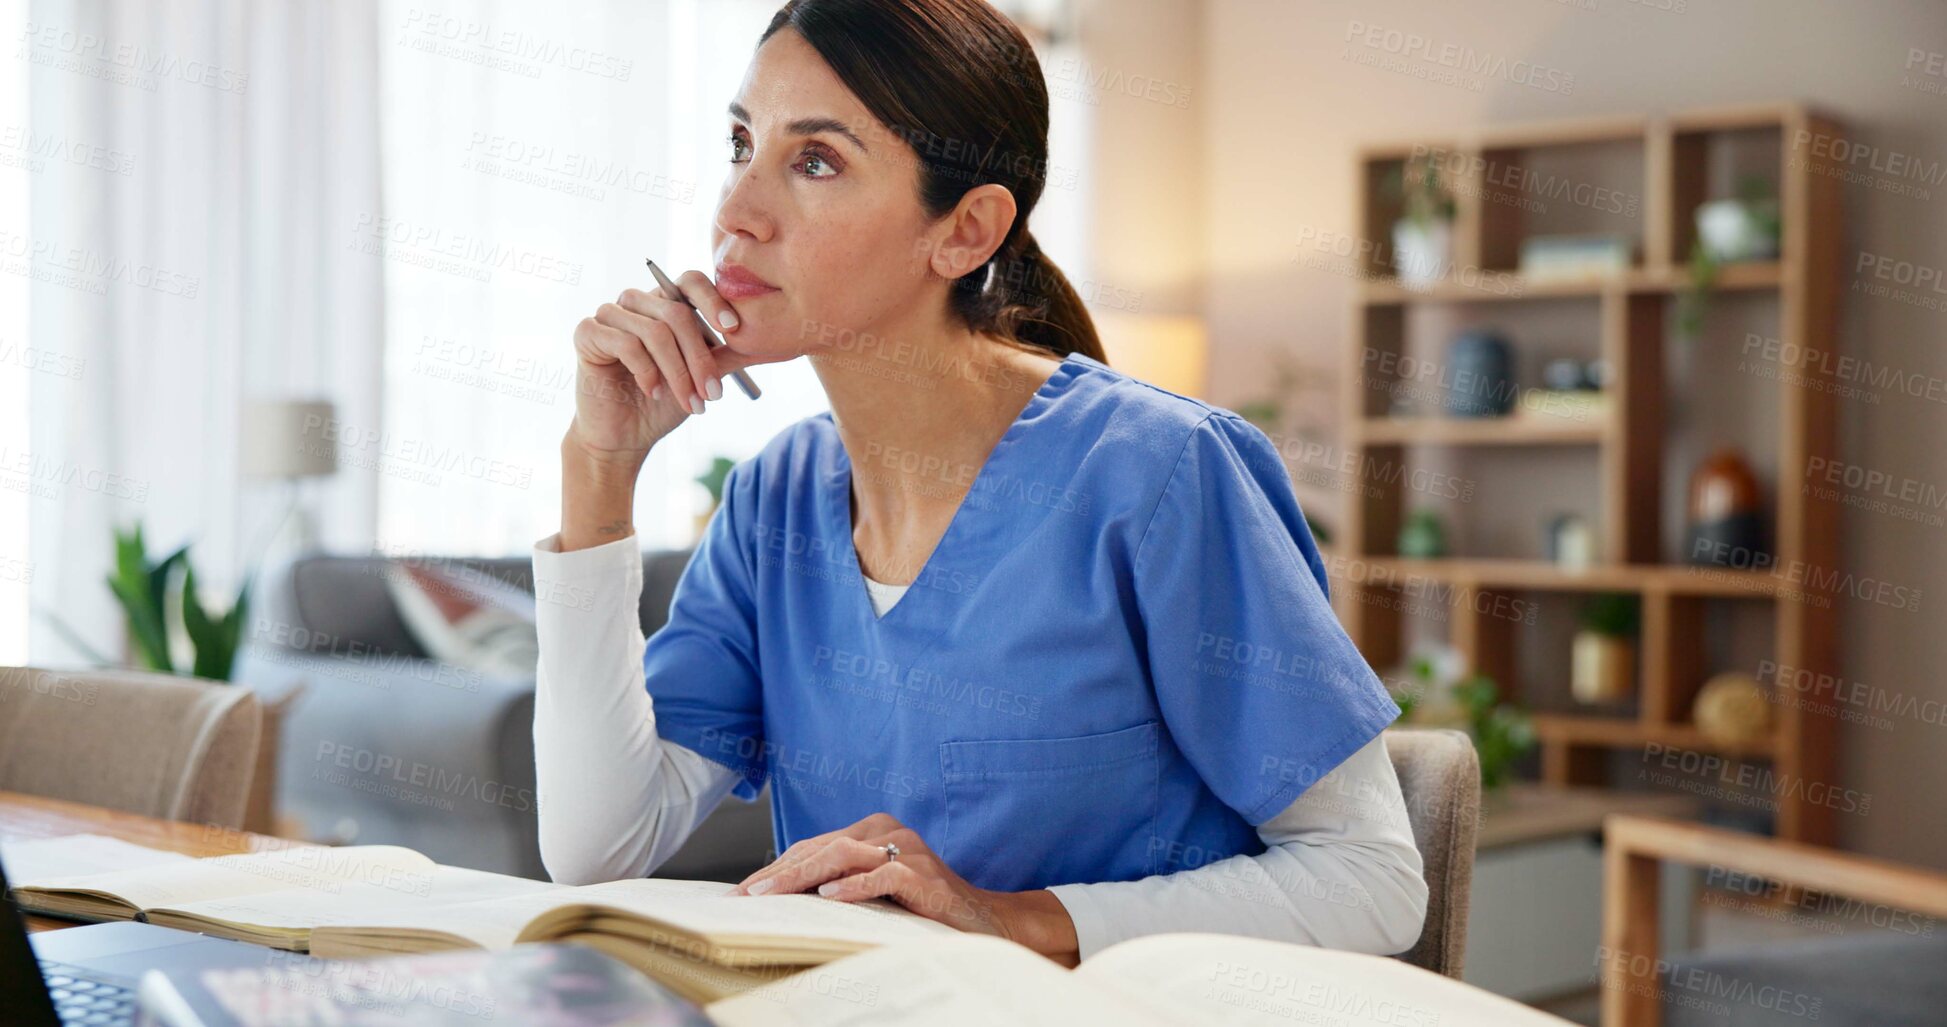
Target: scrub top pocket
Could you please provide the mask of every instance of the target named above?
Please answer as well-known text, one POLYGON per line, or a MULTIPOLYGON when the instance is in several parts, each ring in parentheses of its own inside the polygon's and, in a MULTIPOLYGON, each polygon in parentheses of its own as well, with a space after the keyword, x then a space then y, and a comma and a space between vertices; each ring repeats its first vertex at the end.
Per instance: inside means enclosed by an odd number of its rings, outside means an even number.
POLYGON ((952 741, 940 744, 945 820, 944 838, 927 842, 962 876, 980 879, 987 888, 1006 891, 1045 886, 1047 882, 1099 881, 1104 866, 1141 865, 1140 877, 1154 873, 1159 786, 1159 723, 1153 720, 1129 728, 1103 733, 1055 738, 952 741))

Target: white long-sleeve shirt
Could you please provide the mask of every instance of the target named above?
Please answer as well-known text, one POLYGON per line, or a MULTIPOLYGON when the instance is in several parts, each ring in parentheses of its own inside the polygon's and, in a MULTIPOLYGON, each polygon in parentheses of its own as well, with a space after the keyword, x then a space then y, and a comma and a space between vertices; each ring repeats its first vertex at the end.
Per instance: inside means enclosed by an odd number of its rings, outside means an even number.
MULTIPOLYGON (((648 875, 669 858, 736 785, 738 773, 659 736, 641 659, 645 644, 638 618, 642 581, 641 555, 634 536, 563 554, 558 532, 533 546, 539 651, 534 732, 541 859, 554 881, 577 884, 648 875)), ((1410 833, 1401 792, 1382 738, 1375 738, 1256 830, 1267 849, 1135 881, 1057 885, 1050 888, 1074 921, 1082 959, 1120 940, 1161 932, 1202 931, 1248 935, 1386 955, 1410 949, 1422 930, 1427 898, 1422 861, 1410 833)), ((902 587, 870 582, 875 612, 881 615, 904 593, 902 587)))

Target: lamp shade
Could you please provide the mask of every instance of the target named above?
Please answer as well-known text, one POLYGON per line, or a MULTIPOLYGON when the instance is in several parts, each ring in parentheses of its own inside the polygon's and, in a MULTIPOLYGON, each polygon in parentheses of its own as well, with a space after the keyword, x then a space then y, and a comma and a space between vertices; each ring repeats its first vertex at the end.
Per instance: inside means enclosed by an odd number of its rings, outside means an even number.
POLYGON ((242 472, 249 477, 293 479, 334 474, 337 468, 337 446, 330 429, 335 417, 333 404, 328 401, 278 400, 247 402, 243 413, 241 449, 242 472))
POLYGON ((1105 311, 1092 314, 1110 366, 1137 379, 1186 397, 1201 398, 1208 383, 1208 341, 1202 320, 1190 317, 1129 314, 1105 311))

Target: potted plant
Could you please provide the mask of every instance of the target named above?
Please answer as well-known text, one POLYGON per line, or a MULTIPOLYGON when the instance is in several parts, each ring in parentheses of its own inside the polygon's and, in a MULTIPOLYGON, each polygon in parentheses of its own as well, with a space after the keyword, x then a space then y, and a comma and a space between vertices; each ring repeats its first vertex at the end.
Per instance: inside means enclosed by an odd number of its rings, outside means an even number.
POLYGON ((130 647, 145 669, 170 674, 182 672, 211 681, 229 682, 249 604, 250 584, 248 577, 227 612, 216 616, 204 604, 205 597, 198 587, 186 544, 159 561, 150 560, 139 521, 128 533, 115 529, 116 567, 106 582, 124 610, 130 647), (177 603, 168 602, 176 569, 183 571, 177 603), (175 653, 186 648, 190 665, 178 671, 175 653))
POLYGON ((1447 553, 1445 529, 1437 511, 1428 507, 1418 507, 1410 513, 1400 530, 1396 544, 1398 553, 1402 557, 1412 559, 1436 559, 1444 557, 1447 553))
POLYGON ((1781 223, 1777 198, 1769 179, 1753 174, 1741 177, 1735 198, 1710 201, 1699 205, 1694 214, 1698 242, 1713 259, 1724 263, 1775 259, 1779 253, 1781 223))
POLYGON ((1497 683, 1488 675, 1466 673, 1460 654, 1448 646, 1424 648, 1409 661, 1405 688, 1393 694, 1402 711, 1400 722, 1425 726, 1453 728, 1467 732, 1475 744, 1480 762, 1483 790, 1496 790, 1508 780, 1515 764, 1537 744, 1531 716, 1517 704, 1501 700, 1497 683))
POLYGON ((1403 162, 1389 177, 1388 184, 1403 214, 1393 225, 1395 272, 1401 284, 1413 288, 1425 288, 1440 281, 1447 273, 1452 257, 1452 227, 1456 211, 1454 196, 1441 184, 1437 160, 1430 155, 1422 155, 1403 162))
POLYGON ((1583 607, 1581 621, 1582 626, 1573 639, 1571 689, 1577 701, 1590 705, 1612 703, 1628 698, 1634 691, 1635 647, 1640 618, 1638 597, 1629 594, 1607 593, 1594 596, 1583 607))
POLYGON ((1699 205, 1694 214, 1697 235, 1689 256, 1687 283, 1678 296, 1677 325, 1681 337, 1695 341, 1701 329, 1703 315, 1723 264, 1776 259, 1780 251, 1781 225, 1778 202, 1771 182, 1762 175, 1751 174, 1740 178, 1737 198, 1711 201, 1699 205))

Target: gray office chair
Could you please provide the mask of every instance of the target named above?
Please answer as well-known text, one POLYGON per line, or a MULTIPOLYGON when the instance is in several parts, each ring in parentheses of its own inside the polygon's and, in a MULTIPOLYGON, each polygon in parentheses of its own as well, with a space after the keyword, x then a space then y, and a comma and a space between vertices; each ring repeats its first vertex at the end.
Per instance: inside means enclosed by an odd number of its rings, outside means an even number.
POLYGON ((0 789, 80 802, 154 817, 234 828, 241 826, 259 741, 261 710, 256 696, 245 688, 163 674, 116 670, 61 671, 24 667, 0 667, 0 789))
POLYGON ((1386 746, 1400 784, 1411 829, 1423 860, 1423 875, 1430 891, 1425 926, 1418 942, 1397 959, 1459 980, 1463 965, 1472 870, 1481 811, 1480 771, 1477 753, 1467 734, 1450 729, 1394 729, 1383 732, 1386 746))

